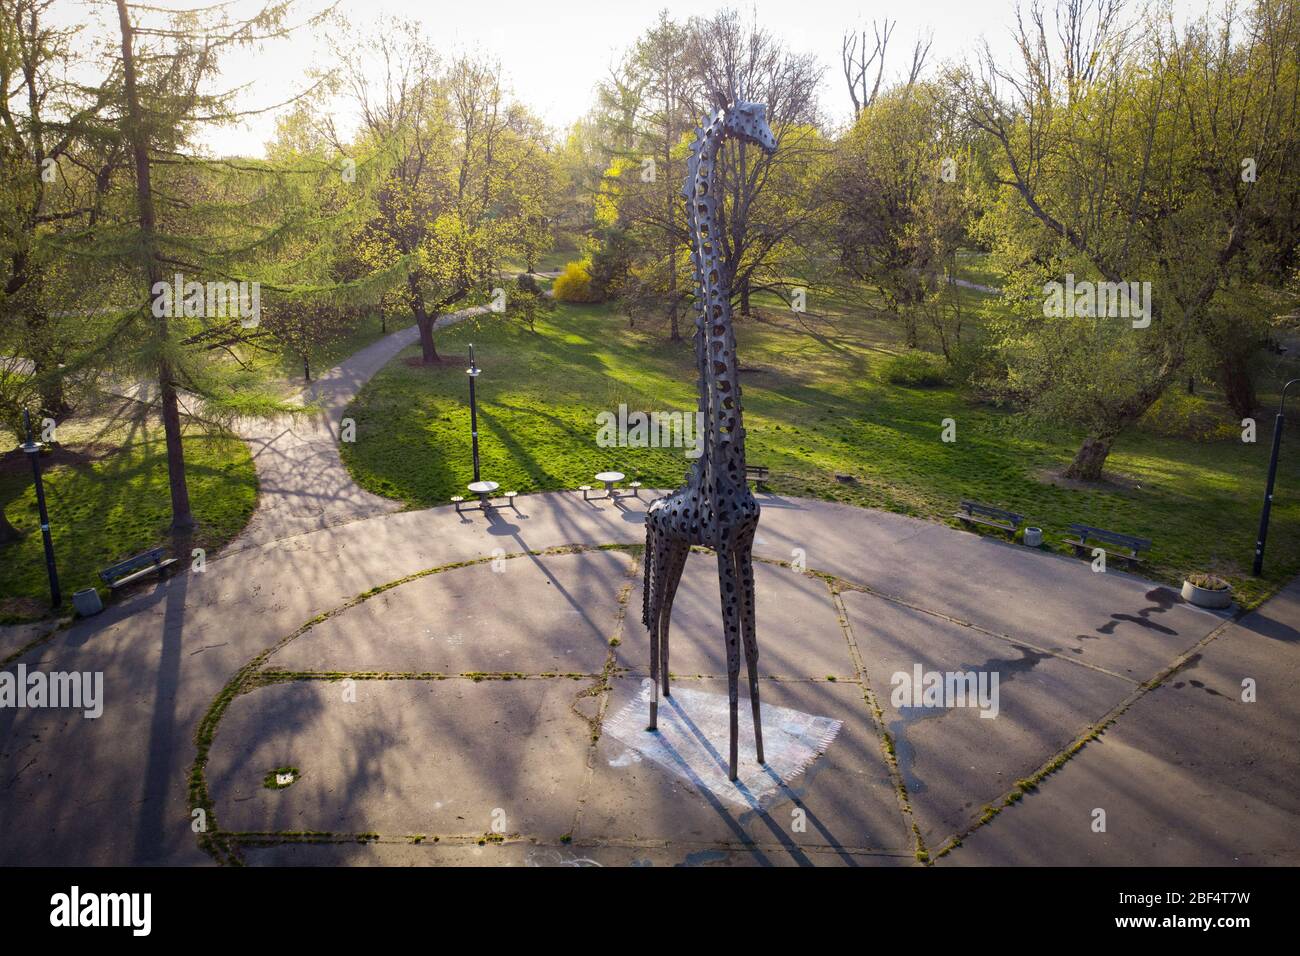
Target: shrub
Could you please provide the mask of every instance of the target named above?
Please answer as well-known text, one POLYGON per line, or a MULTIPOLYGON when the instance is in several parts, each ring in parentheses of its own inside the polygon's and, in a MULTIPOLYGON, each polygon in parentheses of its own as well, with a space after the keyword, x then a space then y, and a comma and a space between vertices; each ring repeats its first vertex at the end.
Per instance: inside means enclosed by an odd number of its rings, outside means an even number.
POLYGON ((635 245, 626 230, 614 226, 599 231, 597 243, 585 262, 591 281, 593 301, 601 301, 619 297, 624 293, 635 256, 635 245))
POLYGON ((557 301, 584 303, 599 301, 592 287, 588 260, 569 262, 553 283, 553 296, 557 301))
POLYGON ((1240 427, 1232 420, 1224 420, 1212 402, 1201 396, 1188 394, 1183 383, 1179 382, 1169 388, 1142 418, 1141 422, 1144 427, 1157 434, 1195 441, 1222 440, 1239 437, 1240 427))
POLYGON ((519 291, 512 298, 510 304, 510 313, 520 318, 530 331, 536 332, 535 324, 538 316, 548 316, 553 313, 555 306, 551 299, 538 292, 519 291))
POLYGON ((909 351, 888 357, 881 365, 881 377, 888 383, 910 388, 931 387, 945 384, 949 381, 948 371, 942 358, 936 354, 920 351, 909 351))
POLYGON ((989 383, 1003 384, 1006 380, 1006 368, 994 350, 984 340, 975 340, 969 338, 950 347, 948 359, 948 380, 969 385, 983 397, 990 397, 998 389, 989 387, 989 383))
POLYGON ((1195 586, 1204 589, 1217 591, 1230 589, 1228 583, 1221 578, 1215 575, 1204 573, 1193 573, 1188 576, 1186 580, 1195 586))

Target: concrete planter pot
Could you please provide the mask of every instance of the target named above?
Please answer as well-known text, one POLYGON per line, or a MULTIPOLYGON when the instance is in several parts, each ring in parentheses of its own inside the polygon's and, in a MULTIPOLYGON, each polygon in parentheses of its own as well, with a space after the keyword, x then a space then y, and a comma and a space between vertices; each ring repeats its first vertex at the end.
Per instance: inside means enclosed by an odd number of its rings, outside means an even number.
POLYGON ((73 605, 79 616, 88 617, 98 614, 103 610, 103 605, 96 589, 88 588, 73 593, 73 605))
POLYGON ((1183 599, 1196 606, 1209 609, 1223 609, 1229 607, 1232 602, 1232 588, 1214 589, 1204 588, 1185 580, 1181 592, 1183 599))
POLYGON ((1043 542, 1043 538, 1042 529, 1035 527, 1025 527, 1023 534, 1023 544, 1028 547, 1036 548, 1041 546, 1043 542))

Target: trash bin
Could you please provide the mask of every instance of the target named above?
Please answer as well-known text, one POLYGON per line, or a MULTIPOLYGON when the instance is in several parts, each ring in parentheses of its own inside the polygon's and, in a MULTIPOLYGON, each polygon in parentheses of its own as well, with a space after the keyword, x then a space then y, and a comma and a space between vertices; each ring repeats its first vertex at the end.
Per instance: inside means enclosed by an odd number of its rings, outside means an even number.
POLYGON ((1023 544, 1028 547, 1040 547, 1043 541, 1042 530, 1036 527, 1025 527, 1023 537, 1023 544))
POLYGON ((73 605, 78 614, 83 617, 93 616, 103 611, 103 605, 96 589, 91 587, 73 593, 73 605))

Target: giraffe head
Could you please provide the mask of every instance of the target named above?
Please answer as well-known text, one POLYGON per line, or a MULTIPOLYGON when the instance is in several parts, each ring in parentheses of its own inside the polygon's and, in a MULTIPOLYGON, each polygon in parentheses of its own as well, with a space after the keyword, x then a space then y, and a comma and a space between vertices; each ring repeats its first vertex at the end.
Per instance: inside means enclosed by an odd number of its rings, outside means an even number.
POLYGON ((777 142, 767 122, 765 104, 738 102, 725 110, 725 128, 728 134, 743 141, 755 144, 770 155, 777 149, 777 142))

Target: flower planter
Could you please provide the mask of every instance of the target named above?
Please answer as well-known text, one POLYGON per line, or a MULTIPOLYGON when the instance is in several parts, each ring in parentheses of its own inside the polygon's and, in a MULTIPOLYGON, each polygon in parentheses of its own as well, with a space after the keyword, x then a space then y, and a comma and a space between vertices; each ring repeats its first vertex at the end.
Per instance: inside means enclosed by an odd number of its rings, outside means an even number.
POLYGON ((1185 580, 1181 592, 1183 599, 1196 606, 1209 609, 1223 609, 1229 607, 1232 602, 1232 588, 1214 589, 1203 588, 1185 580))

